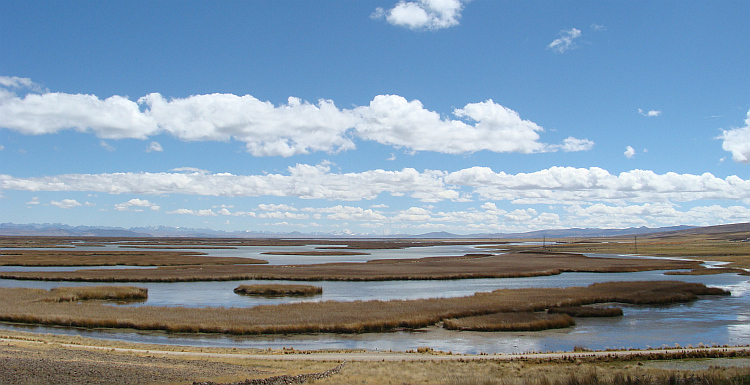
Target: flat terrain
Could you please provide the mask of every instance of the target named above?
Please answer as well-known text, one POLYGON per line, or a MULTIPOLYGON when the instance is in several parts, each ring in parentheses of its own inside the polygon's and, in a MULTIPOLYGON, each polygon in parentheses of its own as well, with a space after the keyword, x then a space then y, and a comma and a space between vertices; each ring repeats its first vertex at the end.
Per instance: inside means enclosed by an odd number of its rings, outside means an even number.
POLYGON ((9 385, 46 384, 190 384, 197 381, 232 382, 278 376, 325 372, 346 361, 340 372, 326 379, 316 380, 316 384, 490 384, 525 383, 545 377, 551 383, 556 380, 567 380, 570 375, 593 372, 603 379, 620 374, 658 378, 670 375, 683 377, 709 375, 719 378, 750 376, 750 351, 747 347, 675 349, 665 350, 524 354, 514 355, 454 355, 423 349, 424 353, 384 352, 305 352, 292 350, 268 351, 145 345, 65 336, 56 336, 0 330, 0 383, 9 385))
POLYGON ((375 260, 365 263, 332 263, 305 265, 212 265, 190 266, 164 266, 154 269, 119 269, 81 270, 70 272, 0 272, 0 278, 12 279, 104 282, 166 282, 263 279, 316 281, 320 280, 345 281, 410 280, 523 277, 553 275, 565 272, 597 272, 608 273, 684 269, 700 269, 699 261, 644 259, 590 258, 580 254, 529 251, 508 253, 500 255, 485 254, 450 257, 431 257, 416 259, 389 259, 375 260))

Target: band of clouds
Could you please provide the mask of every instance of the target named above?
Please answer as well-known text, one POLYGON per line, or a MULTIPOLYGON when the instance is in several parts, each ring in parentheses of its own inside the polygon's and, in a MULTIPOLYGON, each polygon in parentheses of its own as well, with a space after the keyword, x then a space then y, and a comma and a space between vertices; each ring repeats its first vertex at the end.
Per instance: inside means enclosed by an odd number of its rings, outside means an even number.
MULTIPOLYGON (((591 204, 599 202, 621 203, 632 202, 686 202, 711 199, 720 199, 750 202, 750 181, 733 175, 722 179, 707 172, 701 175, 669 173, 659 174, 646 170, 633 170, 614 175, 601 168, 554 167, 531 173, 510 174, 503 172, 496 172, 487 167, 473 167, 451 172, 436 170, 418 171, 412 168, 405 168, 399 171, 373 170, 355 173, 333 173, 328 163, 317 165, 298 164, 288 168, 288 174, 238 175, 200 171, 161 173, 124 173, 78 174, 25 178, 0 175, 0 190, 87 192, 98 192, 112 194, 138 194, 155 195, 176 194, 231 197, 252 197, 269 196, 338 201, 372 200, 383 194, 394 196, 406 196, 424 202, 456 201, 465 202, 477 199, 488 201, 508 201, 514 204, 546 204, 559 205, 591 204)), ((132 202, 130 206, 145 207, 146 203, 132 202)), ((271 207, 268 211, 280 211, 271 207)))
MULTIPOLYGON (((24 78, 0 77, 0 117, 0 128, 7 128, 28 135, 50 134, 69 129, 93 134, 102 139, 147 139, 152 136, 165 133, 185 141, 240 141, 245 143, 248 152, 255 156, 279 156, 286 157, 320 151, 334 153, 356 149, 354 137, 412 151, 429 151, 452 154, 460 154, 481 151, 529 153, 590 150, 594 144, 591 140, 570 137, 560 144, 548 144, 540 141, 542 127, 531 121, 522 119, 518 113, 491 100, 469 104, 453 111, 454 119, 440 117, 439 113, 426 109, 419 100, 408 101, 399 95, 378 95, 366 106, 340 109, 330 100, 319 100, 316 105, 290 96, 286 104, 277 106, 248 95, 218 94, 196 95, 185 98, 168 99, 157 93, 146 95, 135 101, 116 95, 102 100, 94 95, 36 92, 31 81, 24 78), (28 91, 23 97, 15 93, 19 88, 28 91)), ((158 143, 152 142, 148 151, 161 151, 158 143)))
MULTIPOLYGON (((674 203, 664 202, 622 205, 611 205, 600 203, 589 205, 569 205, 559 213, 540 211, 533 208, 518 209, 509 211, 500 209, 492 202, 486 202, 478 207, 454 211, 443 211, 428 207, 411 207, 407 209, 388 212, 382 210, 340 205, 318 208, 306 207, 299 209, 288 206, 281 211, 263 212, 258 214, 254 211, 245 212, 237 211, 233 212, 225 208, 215 211, 211 209, 179 209, 167 213, 178 215, 189 215, 201 217, 250 217, 262 220, 285 220, 281 222, 271 222, 266 224, 309 228, 320 227, 319 222, 334 222, 330 227, 341 227, 354 222, 364 228, 376 229, 427 230, 453 230, 458 229, 477 232, 507 232, 576 227, 593 228, 623 228, 631 226, 657 227, 686 224, 733 223, 750 220, 750 209, 743 206, 698 206, 683 210, 674 203)), ((258 205, 257 211, 266 211, 258 205)))

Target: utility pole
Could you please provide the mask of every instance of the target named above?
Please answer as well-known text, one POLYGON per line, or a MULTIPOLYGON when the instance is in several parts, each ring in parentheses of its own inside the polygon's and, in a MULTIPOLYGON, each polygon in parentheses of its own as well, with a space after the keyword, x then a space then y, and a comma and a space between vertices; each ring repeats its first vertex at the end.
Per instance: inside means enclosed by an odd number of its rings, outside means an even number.
POLYGON ((634 235, 634 248, 635 254, 638 254, 637 239, 637 235, 634 235))

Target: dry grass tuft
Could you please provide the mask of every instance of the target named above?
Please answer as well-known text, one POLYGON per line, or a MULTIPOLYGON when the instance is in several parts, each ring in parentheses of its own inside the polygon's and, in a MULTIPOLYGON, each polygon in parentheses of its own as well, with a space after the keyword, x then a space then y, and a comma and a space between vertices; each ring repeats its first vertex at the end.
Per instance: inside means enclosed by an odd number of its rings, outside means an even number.
POLYGON ((574 326, 575 322, 572 317, 566 314, 552 314, 536 312, 526 312, 504 313, 498 313, 472 317, 467 317, 456 319, 448 319, 444 320, 444 327, 452 330, 475 331, 537 331, 574 326))
POLYGON ((566 314, 572 317, 614 317, 623 315, 623 311, 621 308, 613 307, 602 308, 598 307, 590 307, 579 306, 575 307, 553 307, 547 310, 549 314, 566 314))
POLYGON ((148 289, 129 286, 94 286, 92 287, 60 287, 49 290, 48 295, 39 300, 46 302, 71 302, 91 300, 104 300, 115 301, 138 300, 146 300, 148 296, 148 289))
POLYGON ((245 295, 270 296, 311 296, 321 294, 323 291, 321 287, 309 285, 298 285, 276 284, 257 284, 255 285, 241 285, 234 289, 234 293, 245 295))

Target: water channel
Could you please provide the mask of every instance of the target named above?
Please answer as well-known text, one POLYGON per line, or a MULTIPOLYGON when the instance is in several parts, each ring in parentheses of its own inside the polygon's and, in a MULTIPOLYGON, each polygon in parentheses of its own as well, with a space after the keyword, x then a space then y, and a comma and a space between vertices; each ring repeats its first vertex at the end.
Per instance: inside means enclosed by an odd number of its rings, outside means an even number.
MULTIPOLYGON (((422 346, 459 353, 513 353, 570 350, 577 346, 595 349, 643 348, 682 345, 750 345, 750 277, 733 274, 722 274, 698 276, 671 276, 662 271, 632 273, 564 273, 560 275, 528 278, 353 282, 309 282, 324 289, 322 295, 305 298, 258 298, 234 294, 233 289, 241 284, 266 283, 270 281, 252 281, 168 283, 130 283, 149 290, 149 299, 141 303, 114 306, 251 307, 260 305, 305 301, 339 301, 409 299, 468 296, 475 293, 503 288, 558 287, 583 286, 598 282, 648 280, 676 280, 701 283, 730 290, 732 296, 712 297, 685 304, 662 306, 623 306, 624 316, 613 318, 579 318, 573 328, 539 332, 459 332, 433 327, 420 330, 348 335, 324 334, 277 336, 233 336, 202 334, 172 334, 156 332, 97 330, 0 324, 1 328, 60 334, 69 334, 123 341, 179 345, 260 348, 292 347, 304 350, 339 349, 356 349, 404 351, 422 346)), ((245 246, 234 249, 206 249, 196 250, 214 256, 237 256, 267 260, 272 264, 290 264, 340 262, 363 262, 373 259, 460 255, 483 252, 480 247, 465 245, 418 247, 394 250, 361 250, 371 254, 359 256, 313 256, 263 255, 268 251, 300 251, 311 250, 320 245, 293 247, 265 247, 245 246)), ((61 286, 96 285, 92 283, 0 280, 0 287, 20 287, 49 288, 61 286)), ((1 271, 16 271, 41 268, 8 267, 0 267, 1 271)), ((101 247, 89 248, 101 252, 101 247)), ((118 248, 115 244, 105 248, 118 248)))

